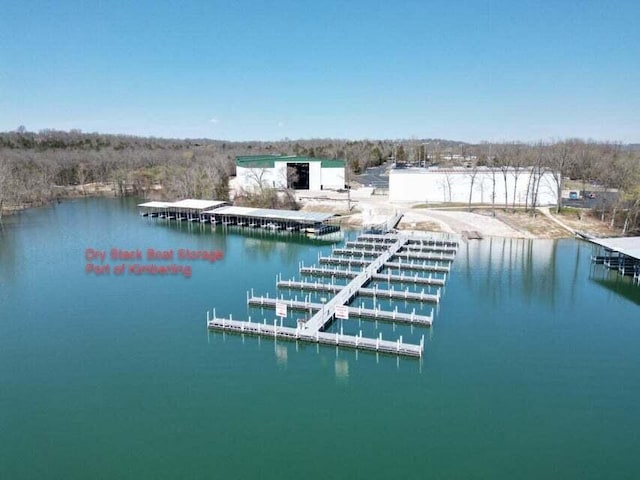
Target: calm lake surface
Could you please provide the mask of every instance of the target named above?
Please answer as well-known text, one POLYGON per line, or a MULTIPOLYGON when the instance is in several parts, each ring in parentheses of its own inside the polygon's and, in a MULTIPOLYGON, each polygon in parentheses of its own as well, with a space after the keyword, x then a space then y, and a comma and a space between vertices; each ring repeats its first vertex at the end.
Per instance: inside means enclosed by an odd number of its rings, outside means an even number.
MULTIPOLYGON (((216 231, 197 225, 170 225, 139 217, 133 200, 88 199, 32 210, 6 220, 0 236, 0 479, 170 478, 531 478, 638 478, 640 459, 640 289, 590 267, 591 246, 571 240, 564 241, 491 239, 462 243, 430 330, 347 320, 344 331, 383 332, 384 338, 418 341, 425 334, 425 355, 423 361, 265 339, 206 333, 206 311, 215 307, 218 314, 273 320, 274 312, 246 308, 246 290, 274 296, 276 274, 297 278, 299 261, 309 265, 331 250, 331 244, 278 236, 216 231), (218 261, 159 262, 193 266, 192 276, 86 274, 86 248, 108 251, 113 247, 130 250, 221 250, 225 257, 218 261)), ((429 314, 431 305, 412 304, 399 308, 429 314)), ((106 260, 110 265, 134 263, 106 260)))

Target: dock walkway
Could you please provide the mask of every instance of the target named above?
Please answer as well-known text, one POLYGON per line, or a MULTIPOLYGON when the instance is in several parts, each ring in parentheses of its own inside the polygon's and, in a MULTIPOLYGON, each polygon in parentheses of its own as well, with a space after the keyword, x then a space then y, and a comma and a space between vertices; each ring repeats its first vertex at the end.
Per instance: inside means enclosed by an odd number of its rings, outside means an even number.
POLYGON ((428 327, 433 323, 433 308, 430 315, 416 315, 415 307, 411 313, 399 312, 397 307, 392 311, 349 306, 350 302, 357 296, 368 296, 397 300, 438 303, 440 299, 440 287, 436 294, 398 289, 391 285, 388 289, 366 286, 373 281, 385 281, 389 284, 400 283, 443 287, 457 248, 457 242, 431 240, 395 234, 369 234, 361 236, 351 247, 371 247, 368 251, 358 248, 333 249, 336 255, 355 253, 363 258, 318 257, 318 263, 347 265, 349 270, 300 266, 300 274, 347 279, 347 284, 287 280, 277 279, 277 288, 296 289, 329 292, 334 296, 326 303, 259 297, 248 295, 247 302, 250 306, 273 308, 284 310, 284 306, 309 313, 309 318, 298 322, 295 328, 283 325, 283 320, 274 320, 273 324, 242 321, 217 317, 214 312, 212 319, 207 313, 207 324, 209 329, 227 331, 244 334, 263 335, 306 342, 328 344, 408 356, 421 357, 424 350, 424 335, 419 344, 405 343, 401 336, 395 341, 383 340, 381 334, 375 338, 363 337, 362 332, 357 335, 343 335, 341 327, 339 334, 325 331, 336 317, 338 308, 341 316, 388 321, 428 327), (404 274, 405 269, 420 272, 430 272, 429 276, 404 274), (399 270, 397 275, 389 271, 382 273, 385 268, 399 270), (432 272, 443 273, 443 277, 434 277, 432 272), (424 263, 425 259, 435 261, 435 264, 424 263))
POLYGON ((332 333, 317 331, 309 333, 299 326, 295 328, 278 325, 276 320, 272 325, 221 318, 214 318, 207 321, 209 329, 233 332, 243 334, 278 337, 291 340, 300 340, 315 343, 360 349, 392 354, 415 357, 421 357, 424 347, 424 336, 418 345, 403 342, 402 335, 397 341, 382 340, 382 334, 375 338, 363 337, 361 331, 358 336, 350 335, 345 335, 338 332, 332 333))
POLYGON ((370 281, 372 274, 377 273, 390 258, 399 251, 406 242, 406 239, 400 237, 372 262, 336 294, 325 306, 322 310, 313 315, 305 325, 305 329, 312 333, 316 331, 322 330, 329 321, 335 314, 335 310, 336 306, 346 305, 366 283, 370 281))
MULTIPOLYGON (((415 245, 417 244, 422 245, 459 247, 458 241, 448 240, 440 240, 428 238, 424 238, 420 236, 411 236, 407 238, 407 243, 410 245, 415 245)), ((393 243, 397 235, 395 234, 363 234, 358 237, 358 241, 363 241, 389 243, 393 243)))
MULTIPOLYGON (((404 259, 432 260, 452 262, 455 258, 453 255, 446 255, 443 253, 438 254, 436 253, 426 253, 411 251, 406 251, 400 252, 396 251, 392 256, 404 259)), ((371 257, 379 256, 380 252, 372 250, 341 248, 335 248, 332 252, 333 254, 350 256, 371 257)))
MULTIPOLYGON (((371 275, 372 280, 386 281, 388 283, 410 283, 427 285, 444 286, 446 279, 446 272, 444 278, 433 278, 431 274, 427 277, 421 276, 417 274, 412 276, 403 274, 397 275, 393 275, 390 271, 385 274, 379 273, 371 275)), ((358 271, 338 269, 332 269, 312 267, 301 267, 300 272, 305 275, 319 276, 324 277, 347 278, 354 278, 358 273, 358 271)))
MULTIPOLYGON (((356 293, 363 296, 388 298, 402 300, 413 300, 423 302, 439 303, 440 294, 430 294, 422 292, 410 292, 408 289, 404 290, 396 290, 392 287, 390 290, 381 289, 376 287, 372 288, 354 287, 354 290, 350 290, 351 298, 356 293)), ((335 293, 339 293, 347 287, 336 284, 330 284, 318 282, 308 282, 289 280, 280 280, 276 283, 278 288, 284 288, 300 290, 321 291, 335 293)), ((368 283, 373 277, 373 273, 366 280, 368 283)))
MULTIPOLYGON (((406 313, 400 312, 396 309, 392 311, 384 310, 377 308, 372 309, 361 307, 348 307, 349 317, 373 319, 400 323, 415 324, 427 326, 431 326, 433 322, 433 312, 429 315, 420 315, 416 314, 414 309, 412 313, 406 313)), ((289 308, 293 310, 312 312, 322 310, 324 304, 305 301, 301 301, 289 299, 286 300, 266 297, 254 297, 249 298, 247 302, 249 306, 264 308, 276 308, 277 303, 284 303, 289 308)))
MULTIPOLYGON (((426 245, 412 244, 408 244, 404 246, 403 250, 425 252, 432 252, 453 253, 457 253, 457 248, 449 246, 426 245)), ((375 250, 382 250, 386 248, 385 243, 353 241, 346 242, 346 247, 350 248, 366 250, 368 249, 375 250)))
MULTIPOLYGON (((385 262, 384 267, 392 269, 401 269, 428 272, 449 272, 451 267, 437 264, 432 264, 405 262, 397 261, 399 262, 385 262)), ((318 261, 322 264, 334 264, 352 266, 361 266, 368 265, 370 262, 366 260, 340 257, 319 257, 318 261)))

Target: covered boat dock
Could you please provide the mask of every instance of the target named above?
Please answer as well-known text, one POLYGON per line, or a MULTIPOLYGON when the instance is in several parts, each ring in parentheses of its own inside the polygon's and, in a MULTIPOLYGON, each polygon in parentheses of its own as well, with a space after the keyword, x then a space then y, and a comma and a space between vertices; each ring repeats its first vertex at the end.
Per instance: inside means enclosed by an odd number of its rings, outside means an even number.
POLYGON ((138 206, 141 216, 145 216, 180 221, 184 220, 196 222, 196 221, 205 222, 209 218, 203 216, 203 212, 212 210, 229 204, 228 202, 213 200, 186 199, 174 202, 164 202, 152 201, 140 204, 138 206))
POLYGON ((233 206, 223 206, 214 209, 202 212, 203 217, 208 218, 212 224, 221 224, 226 226, 233 225, 243 227, 268 229, 273 230, 302 231, 318 235, 339 231, 339 225, 328 223, 335 215, 331 213, 313 212, 287 210, 256 208, 233 206))
POLYGON ((595 251, 591 258, 592 263, 597 264, 601 264, 611 270, 616 270, 620 274, 624 276, 633 276, 633 284, 640 285, 640 237, 618 237, 598 238, 589 236, 584 238, 596 246, 595 251))

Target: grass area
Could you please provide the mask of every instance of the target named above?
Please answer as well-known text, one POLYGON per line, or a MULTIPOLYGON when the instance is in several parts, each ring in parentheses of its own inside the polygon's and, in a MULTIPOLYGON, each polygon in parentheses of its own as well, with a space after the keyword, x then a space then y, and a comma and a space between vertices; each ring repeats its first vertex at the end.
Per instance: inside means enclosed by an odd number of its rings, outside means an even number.
POLYGON ((550 209, 550 212, 555 215, 566 217, 581 218, 584 213, 584 209, 577 208, 573 207, 561 207, 558 213, 555 208, 550 209))

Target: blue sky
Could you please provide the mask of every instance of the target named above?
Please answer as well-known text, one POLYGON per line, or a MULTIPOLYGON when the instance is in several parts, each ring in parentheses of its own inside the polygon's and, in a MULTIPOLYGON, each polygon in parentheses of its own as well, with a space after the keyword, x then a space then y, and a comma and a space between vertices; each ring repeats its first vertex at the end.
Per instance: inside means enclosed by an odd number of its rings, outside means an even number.
POLYGON ((233 140, 329 137, 346 138, 443 138, 467 141, 542 140, 572 137, 640 143, 640 1, 358 1, 166 1, 156 0, 82 2, 64 0, 41 2, 3 1, 0 17, 0 132, 24 125, 30 130, 49 128, 185 138, 215 138, 233 140))

